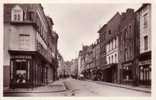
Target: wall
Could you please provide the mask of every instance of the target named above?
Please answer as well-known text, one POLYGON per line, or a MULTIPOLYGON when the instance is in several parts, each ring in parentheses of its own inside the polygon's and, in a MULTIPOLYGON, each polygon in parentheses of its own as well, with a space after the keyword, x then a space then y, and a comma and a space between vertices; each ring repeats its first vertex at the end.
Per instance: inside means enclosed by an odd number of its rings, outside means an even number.
POLYGON ((151 8, 148 4, 148 6, 146 6, 146 9, 145 7, 142 11, 141 9, 140 16, 140 53, 142 53, 146 52, 151 51, 151 8), (144 50, 144 36, 147 35, 148 35, 148 49, 146 50, 144 50), (144 18, 143 17, 145 13, 148 13, 147 18, 147 28, 144 28, 144 18))
POLYGON ((9 41, 10 39, 9 46, 9 50, 15 50, 30 51, 35 51, 35 31, 33 27, 29 25, 30 26, 25 25, 15 26, 10 25, 12 26, 4 26, 6 27, 5 29, 7 33, 9 30, 9 41), (29 35, 28 38, 29 36, 29 40, 27 42, 28 45, 24 47, 21 48, 19 36, 21 34, 25 34, 29 35))
POLYGON ((110 40, 110 43, 107 43, 106 46, 106 56, 107 64, 114 63, 118 63, 119 59, 118 61, 118 55, 119 49, 118 44, 119 46, 118 42, 119 44, 118 40, 119 41, 118 37, 116 35, 116 41, 114 38, 111 42, 110 40), (111 49, 110 48, 109 50, 110 46, 112 46, 111 49), (113 55, 113 60, 112 58, 113 55), (116 58, 115 56, 116 54, 116 58), (109 59, 110 57, 110 61, 109 59), (113 45, 110 45, 111 44, 113 45), (115 45, 116 45, 116 46, 115 47, 115 45))

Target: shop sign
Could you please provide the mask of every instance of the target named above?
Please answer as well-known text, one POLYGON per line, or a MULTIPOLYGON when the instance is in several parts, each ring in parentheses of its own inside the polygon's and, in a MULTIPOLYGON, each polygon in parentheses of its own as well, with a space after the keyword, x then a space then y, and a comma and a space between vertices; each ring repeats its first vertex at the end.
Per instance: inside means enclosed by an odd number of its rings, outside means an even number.
POLYGON ((24 59, 17 59, 16 62, 26 62, 26 60, 24 59))
POLYGON ((33 57, 29 56, 18 55, 16 56, 11 56, 12 59, 33 59, 31 58, 33 57))
POLYGON ((147 60, 139 62, 139 65, 150 65, 151 63, 151 61, 150 60, 147 60))
POLYGON ((126 63, 128 64, 124 64, 124 66, 131 66, 133 64, 131 63, 126 63))

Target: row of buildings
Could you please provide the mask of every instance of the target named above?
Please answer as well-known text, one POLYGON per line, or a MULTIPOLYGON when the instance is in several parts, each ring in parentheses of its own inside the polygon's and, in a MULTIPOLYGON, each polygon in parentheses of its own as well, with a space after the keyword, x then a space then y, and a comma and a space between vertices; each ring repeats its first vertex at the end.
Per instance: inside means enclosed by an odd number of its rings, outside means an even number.
POLYGON ((65 78, 71 76, 71 63, 72 65, 71 61, 64 61, 64 60, 61 54, 59 52, 58 55, 58 67, 57 71, 58 73, 57 74, 58 78, 65 78))
POLYGON ((54 25, 53 21, 50 17, 45 15, 44 10, 41 4, 4 4, 4 41, 3 52, 4 50, 3 57, 4 61, 3 65, 4 87, 9 87, 13 88, 20 87, 33 87, 37 86, 44 85, 57 79, 57 69, 58 65, 57 56, 58 52, 57 51, 57 45, 58 35, 53 29, 53 25, 54 25))
POLYGON ((65 78, 70 77, 77 78, 78 76, 77 77, 78 73, 78 59, 76 58, 77 59, 73 59, 70 61, 64 61, 64 60, 61 54, 59 52, 58 55, 58 71, 57 69, 58 75, 57 74, 58 78, 65 78))
POLYGON ((79 51, 78 62, 78 73, 79 75, 83 74, 86 78, 96 80, 100 80, 108 82, 124 84, 128 84, 139 85, 139 84, 146 85, 150 85, 151 83, 151 4, 144 4, 136 11, 133 9, 128 8, 125 12, 120 13, 118 12, 106 23, 98 30, 99 36, 99 37, 96 42, 89 46, 84 46, 83 45, 82 50, 79 51))

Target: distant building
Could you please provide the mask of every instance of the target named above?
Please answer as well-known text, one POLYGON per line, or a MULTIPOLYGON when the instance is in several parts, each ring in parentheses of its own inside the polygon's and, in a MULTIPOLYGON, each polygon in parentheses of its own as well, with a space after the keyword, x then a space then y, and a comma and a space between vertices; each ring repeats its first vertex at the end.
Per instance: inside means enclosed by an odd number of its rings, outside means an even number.
POLYGON ((83 69, 81 68, 82 64, 81 60, 82 58, 82 51, 80 49, 78 56, 78 78, 80 76, 83 69))
POLYGON ((61 54, 58 52, 58 66, 57 73, 58 71, 57 75, 59 78, 63 78, 65 74, 65 62, 61 54))
POLYGON ((71 64, 71 76, 75 78, 78 78, 78 59, 76 58, 77 59, 72 59, 71 64))
POLYGON ((57 61, 57 41, 58 37, 57 33, 53 32, 53 22, 51 18, 46 16, 45 15, 42 6, 39 4, 4 4, 4 86, 6 87, 10 86, 11 88, 20 87, 32 87, 46 84, 49 82, 54 81, 56 77, 57 61))
POLYGON ((72 65, 71 61, 65 61, 65 68, 64 73, 65 77, 67 77, 71 76, 71 65, 72 65))
POLYGON ((137 19, 138 27, 138 31, 140 36, 139 37, 140 48, 139 49, 140 53, 138 54, 140 54, 139 59, 139 67, 138 71, 139 75, 138 76, 139 82, 140 84, 149 85, 151 84, 151 51, 152 53, 151 48, 151 4, 144 4, 136 11, 137 19))

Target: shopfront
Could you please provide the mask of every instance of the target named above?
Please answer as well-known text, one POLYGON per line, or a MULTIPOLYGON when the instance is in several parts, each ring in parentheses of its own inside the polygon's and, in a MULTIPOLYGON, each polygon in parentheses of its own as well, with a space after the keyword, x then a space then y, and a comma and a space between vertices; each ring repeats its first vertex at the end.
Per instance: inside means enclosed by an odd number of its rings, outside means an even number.
POLYGON ((107 82, 116 83, 117 83, 118 73, 117 75, 118 71, 117 73, 118 69, 117 71, 118 65, 119 64, 114 63, 116 64, 109 64, 104 66, 106 67, 102 68, 101 67, 101 71, 103 75, 102 74, 103 78, 102 79, 107 82))
POLYGON ((141 61, 139 64, 139 83, 143 85, 151 85, 151 63, 150 62, 152 61, 148 60, 146 61, 141 61))
POLYGON ((10 66, 11 67, 10 70, 10 87, 14 88, 19 87, 26 87, 30 84, 30 80, 32 79, 30 79, 31 75, 30 77, 30 72, 32 64, 32 56, 30 55, 11 55, 10 66))
POLYGON ((151 65, 152 67, 151 62, 151 50, 150 52, 146 52, 140 55, 139 60, 139 73, 138 71, 139 75, 138 74, 139 77, 139 84, 142 85, 151 85, 151 69, 152 71, 151 65))
POLYGON ((122 83, 125 84, 132 84, 133 82, 133 63, 131 62, 127 62, 129 63, 124 63, 122 67, 122 83))
POLYGON ((38 54, 33 52, 27 52, 21 51, 23 52, 15 51, 17 52, 11 51, 10 54, 11 55, 10 62, 10 87, 13 88, 32 88, 38 86, 44 85, 48 83, 48 67, 50 66, 46 60, 38 54))

